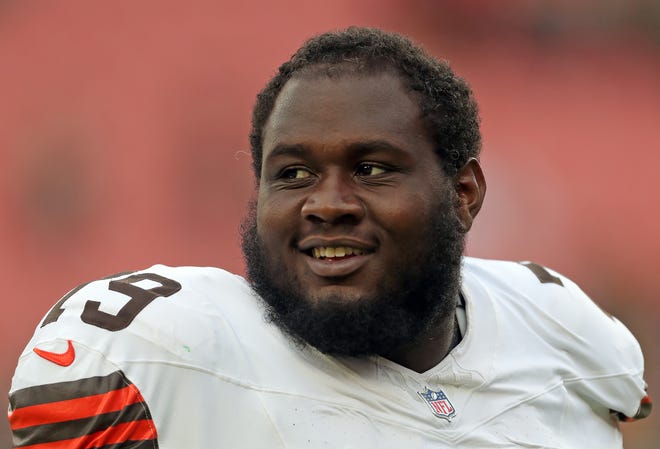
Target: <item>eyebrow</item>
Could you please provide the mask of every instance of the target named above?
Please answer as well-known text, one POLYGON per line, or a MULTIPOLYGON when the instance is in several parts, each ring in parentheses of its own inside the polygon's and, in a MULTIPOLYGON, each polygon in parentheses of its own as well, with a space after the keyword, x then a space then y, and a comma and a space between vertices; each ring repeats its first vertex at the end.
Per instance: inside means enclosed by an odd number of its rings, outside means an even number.
POLYGON ((278 144, 268 154, 265 159, 267 160, 281 156, 303 156, 307 151, 305 145, 297 144, 289 145, 291 144, 278 144))
MULTIPOLYGON (((375 139, 373 140, 368 140, 352 142, 347 145, 347 150, 355 156, 364 156, 379 152, 383 152, 398 155, 407 155, 408 151, 386 140, 375 139)), ((271 150, 266 158, 267 160, 282 156, 293 156, 302 157, 309 154, 309 146, 303 143, 301 144, 278 144, 271 150)))
POLYGON ((374 139, 376 140, 368 140, 355 142, 348 145, 348 150, 361 155, 366 155, 378 152, 390 153, 396 155, 407 155, 408 151, 397 145, 385 140, 374 139))

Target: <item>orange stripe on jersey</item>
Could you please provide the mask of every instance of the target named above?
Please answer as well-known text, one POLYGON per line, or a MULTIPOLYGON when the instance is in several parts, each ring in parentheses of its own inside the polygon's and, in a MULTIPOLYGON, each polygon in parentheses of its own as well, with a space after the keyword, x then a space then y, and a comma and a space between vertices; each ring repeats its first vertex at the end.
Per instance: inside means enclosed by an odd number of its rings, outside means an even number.
POLYGON ((20 449, 91 449, 113 444, 120 444, 129 441, 143 441, 156 439, 156 431, 152 420, 142 420, 119 424, 98 432, 87 435, 81 437, 31 445, 25 446, 21 446, 20 449))
POLYGON ((640 402, 640 407, 637 413, 633 418, 634 420, 641 419, 648 417, 651 413, 652 409, 652 401, 650 395, 645 395, 640 402))
POLYGON ((105 393, 79 398, 23 407, 8 413, 11 430, 15 430, 31 426, 47 424, 84 418, 106 413, 118 411, 128 405, 144 401, 136 386, 132 384, 123 388, 105 393))
POLYGON ((650 415, 653 407, 652 401, 650 396, 646 394, 640 401, 640 405, 635 416, 629 417, 619 412, 617 414, 621 422, 631 422, 646 418, 650 415))

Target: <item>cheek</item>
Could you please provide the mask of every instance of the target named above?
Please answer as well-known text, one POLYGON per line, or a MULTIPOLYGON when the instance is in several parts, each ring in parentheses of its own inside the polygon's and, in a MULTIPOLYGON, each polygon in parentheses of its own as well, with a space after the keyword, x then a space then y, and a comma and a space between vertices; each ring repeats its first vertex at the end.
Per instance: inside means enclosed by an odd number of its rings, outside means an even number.
POLYGON ((260 194, 258 199, 256 220, 257 224, 257 232, 262 241, 269 246, 274 242, 282 242, 286 233, 290 233, 295 226, 299 215, 296 213, 295 206, 289 201, 283 201, 275 197, 260 194))
POLYGON ((436 204, 428 195, 423 195, 413 191, 409 192, 397 192, 379 201, 378 207, 374 207, 374 218, 379 221, 383 228, 397 234, 404 233, 413 233, 413 236, 423 230, 427 224, 431 222, 432 214, 437 211, 436 204))

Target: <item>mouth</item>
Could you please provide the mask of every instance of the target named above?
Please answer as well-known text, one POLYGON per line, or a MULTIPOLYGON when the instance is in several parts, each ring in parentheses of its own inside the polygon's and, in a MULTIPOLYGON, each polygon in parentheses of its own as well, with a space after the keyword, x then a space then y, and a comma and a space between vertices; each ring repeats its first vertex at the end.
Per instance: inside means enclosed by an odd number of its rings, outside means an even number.
POLYGON ((338 242, 329 245, 325 242, 317 241, 309 241, 299 250, 308 257, 305 258, 307 267, 317 276, 324 278, 345 278, 352 275, 361 270, 368 263, 375 251, 375 248, 369 247, 363 243, 358 246, 356 241, 352 245, 350 241, 338 242))
POLYGON ((358 248, 347 246, 320 246, 314 247, 306 251, 306 254, 316 259, 327 260, 341 259, 349 257, 365 255, 367 251, 358 248))

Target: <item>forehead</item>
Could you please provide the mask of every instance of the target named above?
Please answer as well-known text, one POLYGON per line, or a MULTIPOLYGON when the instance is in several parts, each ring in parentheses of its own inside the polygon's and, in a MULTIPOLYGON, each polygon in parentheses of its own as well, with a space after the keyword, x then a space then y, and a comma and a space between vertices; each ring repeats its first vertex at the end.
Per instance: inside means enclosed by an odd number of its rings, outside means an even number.
POLYGON ((334 78, 323 74, 309 74, 292 78, 285 85, 280 93, 264 130, 263 139, 264 158, 270 149, 282 144, 335 143, 339 141, 386 140, 395 145, 406 146, 423 143, 428 147, 430 143, 416 96, 406 88, 398 76, 387 72, 371 74, 343 74, 334 78))

